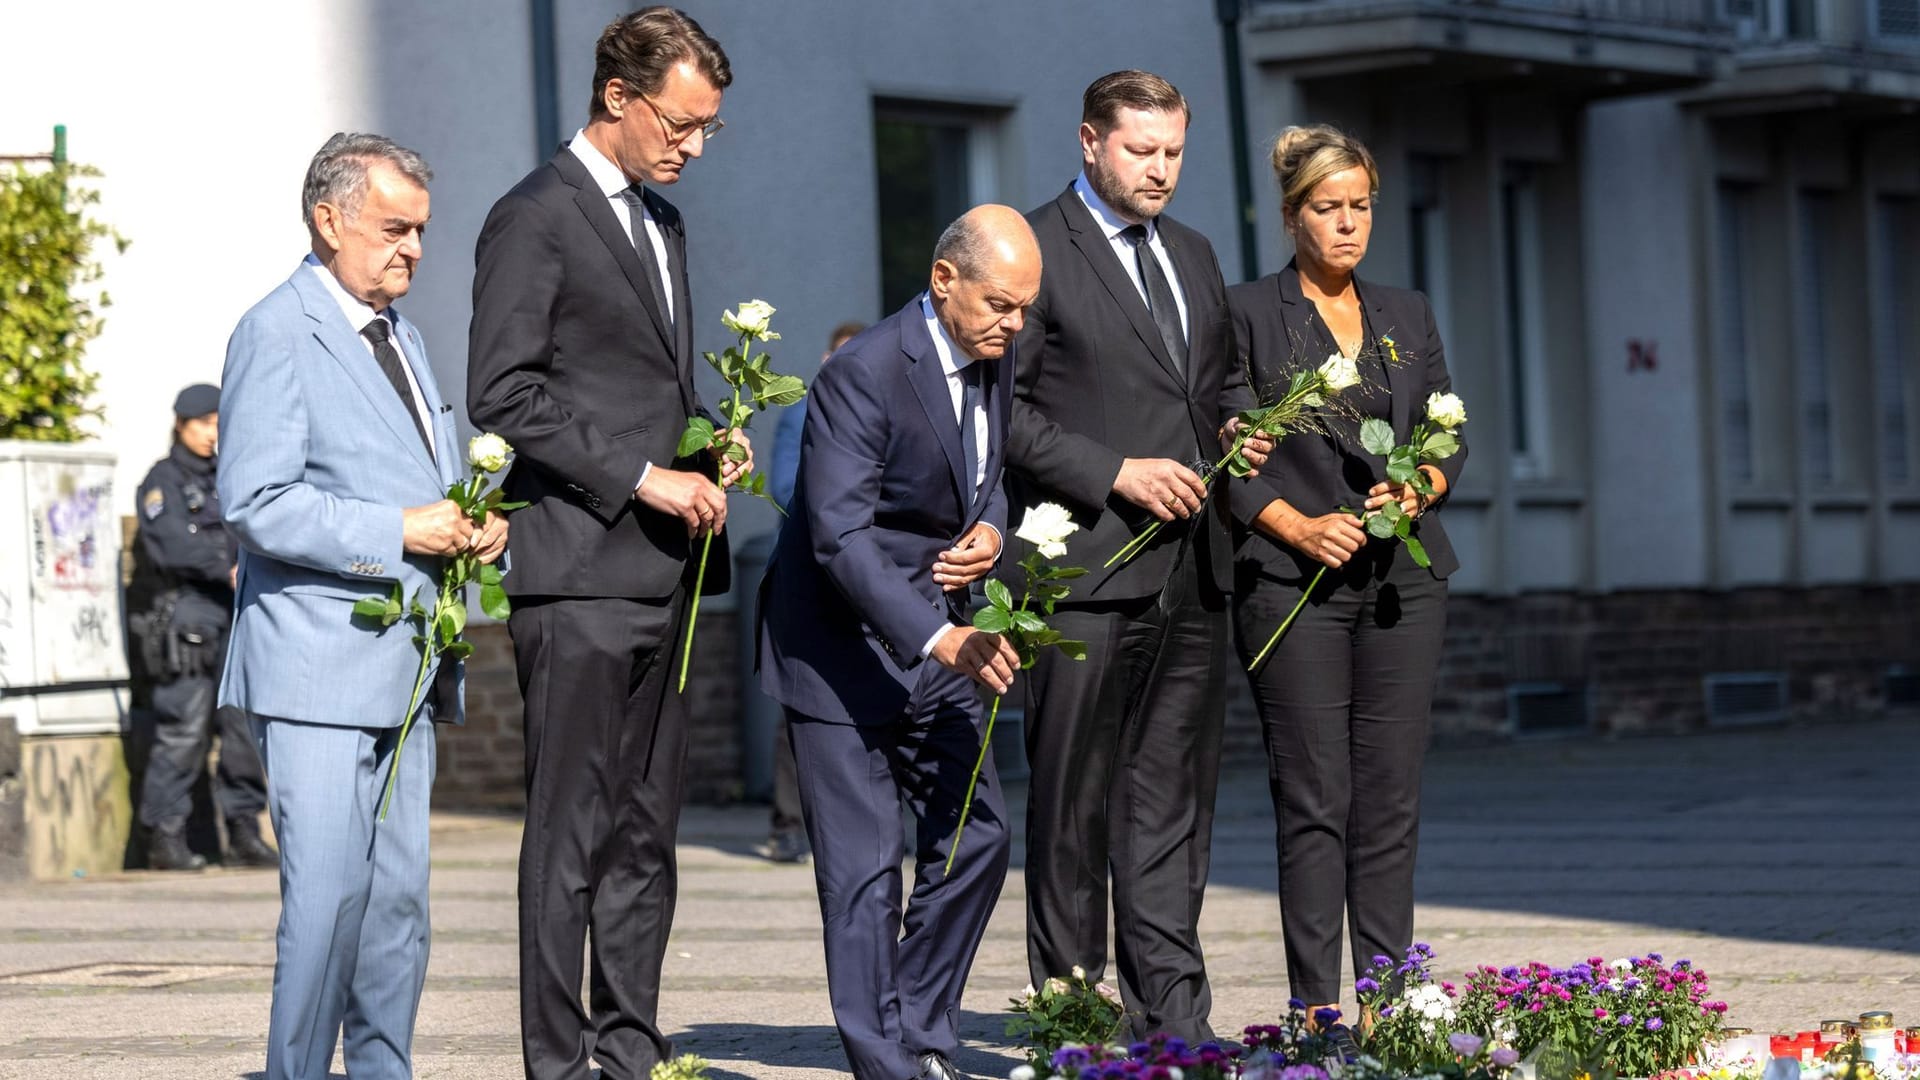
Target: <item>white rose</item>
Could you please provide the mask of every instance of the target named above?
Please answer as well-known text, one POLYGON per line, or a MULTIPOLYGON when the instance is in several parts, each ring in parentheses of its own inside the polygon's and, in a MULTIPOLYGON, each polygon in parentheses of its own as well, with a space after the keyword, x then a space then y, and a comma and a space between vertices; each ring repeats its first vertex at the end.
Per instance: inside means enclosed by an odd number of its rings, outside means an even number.
POLYGON ((779 335, 769 331, 770 318, 777 309, 761 300, 755 299, 740 304, 737 312, 730 311, 722 314, 722 322, 730 330, 737 334, 750 335, 762 341, 779 339, 779 335))
POLYGON ((506 465, 508 456, 514 450, 502 437, 492 433, 483 433, 474 437, 469 443, 468 458, 471 465, 489 474, 496 473, 506 465))
POLYGON ((1468 420, 1463 401, 1456 395, 1451 393, 1434 393, 1429 396, 1426 403, 1427 417, 1442 427, 1450 431, 1464 424, 1468 420))
MULTIPOLYGON (((1042 556, 1052 559, 1066 555, 1065 538, 1080 528, 1072 521, 1070 513, 1060 504, 1049 502, 1030 508, 1014 535, 1036 545, 1042 556)), ((1084 972, 1077 969, 1077 977, 1084 977, 1084 972)))
POLYGON ((1024 1063, 1015 1067, 1009 1074, 1009 1080, 1035 1080, 1037 1071, 1030 1065, 1024 1063))
POLYGON ((1084 967, 1080 965, 1074 965, 1071 969, 1071 975, 1076 980, 1084 981, 1086 977, 1086 973, 1084 967))
POLYGON ((1355 360, 1333 352, 1317 371, 1325 381, 1328 389, 1337 392, 1356 386, 1361 381, 1355 360))

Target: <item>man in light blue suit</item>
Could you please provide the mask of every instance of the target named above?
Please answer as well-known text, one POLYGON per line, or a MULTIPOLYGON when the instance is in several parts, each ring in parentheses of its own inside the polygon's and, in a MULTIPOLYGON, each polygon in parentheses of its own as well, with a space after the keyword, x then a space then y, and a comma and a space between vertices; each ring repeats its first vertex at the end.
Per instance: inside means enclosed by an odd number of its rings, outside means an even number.
POLYGON ((343 1034, 345 1070, 357 1080, 411 1077, 410 1042, 428 958, 428 807, 435 762, 434 722, 461 722, 459 664, 440 662, 400 763, 392 804, 384 821, 376 816, 420 658, 409 620, 383 629, 351 615, 355 599, 388 593, 396 580, 406 595, 435 595, 443 557, 470 549, 492 562, 506 546, 504 518, 476 528, 443 493, 464 469, 451 413, 442 403, 419 334, 391 305, 410 287, 429 214, 429 169, 419 155, 378 135, 337 134, 313 157, 302 198, 313 251, 291 277, 245 314, 230 340, 223 382, 223 451, 217 483, 228 525, 240 541, 236 609, 220 703, 246 709, 270 772, 268 807, 282 853, 280 918, 265 1076, 270 1080, 325 1078, 343 1034))

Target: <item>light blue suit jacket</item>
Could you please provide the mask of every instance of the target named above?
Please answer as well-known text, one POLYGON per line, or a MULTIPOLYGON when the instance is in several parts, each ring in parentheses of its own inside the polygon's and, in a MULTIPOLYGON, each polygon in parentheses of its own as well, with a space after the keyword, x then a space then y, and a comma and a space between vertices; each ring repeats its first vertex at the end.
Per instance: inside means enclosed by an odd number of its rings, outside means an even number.
MULTIPOLYGON (((406 618, 384 629, 351 613, 356 599, 389 593, 394 580, 431 610, 442 560, 403 551, 402 510, 441 500, 463 469, 452 413, 443 407, 418 331, 396 311, 397 339, 432 415, 437 459, 429 456, 406 406, 312 267, 304 262, 293 275, 245 314, 229 342, 222 387, 219 492, 227 523, 241 544, 234 623, 219 701, 266 717, 372 729, 400 725, 420 660, 413 622, 406 618)), ((450 711, 432 719, 460 722, 460 694, 453 693, 450 711)))

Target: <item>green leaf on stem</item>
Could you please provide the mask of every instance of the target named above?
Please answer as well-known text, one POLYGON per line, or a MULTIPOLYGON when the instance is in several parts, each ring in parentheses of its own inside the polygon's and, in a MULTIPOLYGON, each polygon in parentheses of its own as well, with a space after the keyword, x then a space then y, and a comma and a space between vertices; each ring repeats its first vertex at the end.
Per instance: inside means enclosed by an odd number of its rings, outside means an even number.
POLYGON ((1300 398, 1301 404, 1306 407, 1315 408, 1319 408, 1324 406, 1325 400, 1322 394, 1317 391, 1313 391, 1305 394, 1300 398))
POLYGON ((1413 522, 1411 516, 1403 514, 1395 518, 1394 531, 1396 536, 1402 540, 1410 539, 1413 522))
POLYGON ((410 603, 409 613, 416 618, 426 618, 428 613, 421 599, 424 594, 424 589, 417 589, 410 603))
POLYGON ((746 461, 748 457, 748 447, 740 442, 730 440, 723 451, 722 456, 725 460, 738 463, 746 461))
POLYGON ((1226 469, 1230 476, 1236 478, 1242 478, 1254 473, 1254 468, 1241 453, 1236 452, 1227 459, 1226 469))
POLYGON ((1460 444, 1456 433, 1442 429, 1433 433, 1417 443, 1421 449, 1421 456, 1430 460, 1440 460, 1451 456, 1458 451, 1460 444))
POLYGON ((724 375, 724 371, 717 353, 710 351, 703 351, 702 355, 706 362, 718 372, 724 375))
POLYGON ((463 660, 470 656, 474 650, 474 646, 471 642, 464 640, 456 640, 442 651, 444 655, 454 660, 463 660))
MULTIPOLYGON (((1050 567, 1045 580, 1054 581, 1069 580, 1084 576, 1089 572, 1085 567, 1050 567)), ((1064 590, 1061 595, 1065 595, 1064 590)))
POLYGON ((985 594, 990 602, 996 606, 1011 611, 1014 605, 1008 588, 1005 583, 996 578, 989 578, 984 587, 985 594))
POLYGON ((750 421, 755 411, 751 403, 747 401, 742 401, 737 403, 729 402, 725 409, 730 427, 738 429, 746 427, 750 421))
POLYGON ((1420 568, 1430 568, 1431 560, 1423 544, 1416 537, 1406 536, 1405 541, 1408 552, 1420 568))
POLYGON ((490 617, 498 621, 505 621, 511 613, 511 607, 508 596, 500 585, 496 583, 483 583, 480 593, 480 602, 482 610, 490 617))
POLYGON ((685 457, 711 447, 714 442, 715 429, 713 423, 704 417, 694 417, 689 419, 687 427, 680 438, 675 456, 685 457))
POLYGON ((1032 635, 1044 634, 1049 629, 1044 621, 1039 615, 1027 610, 1018 610, 1012 613, 1013 625, 1023 632, 1032 635))
POLYGON ((756 393, 756 397, 762 406, 787 406, 797 403, 805 397, 806 389, 804 381, 793 375, 777 375, 768 379, 756 393))
POLYGON ((1377 418, 1368 418, 1362 422, 1360 432, 1362 446, 1371 454, 1386 456, 1394 449, 1394 435, 1390 424, 1377 418))
POLYGON ((1087 647, 1084 641, 1064 639, 1053 643, 1055 647, 1070 659, 1077 661, 1085 661, 1087 654, 1087 647))
POLYGON ((1372 536, 1379 539, 1391 539, 1395 534, 1395 527, 1393 521, 1383 512, 1369 517, 1366 522, 1366 531, 1372 536))
POLYGON ((480 566, 478 573, 478 579, 484 585, 499 585, 503 579, 503 572, 496 562, 480 566))
POLYGON ((354 615, 373 619, 386 620, 389 610, 390 599, 384 597, 364 597, 355 602, 352 610, 354 615))
POLYGON ((504 513, 524 508, 531 504, 527 501, 514 501, 497 504, 493 509, 499 512, 504 513))
POLYGON ((973 617, 973 624, 977 629, 992 633, 1005 633, 1012 627, 1010 611, 998 606, 988 606, 977 611, 973 617))

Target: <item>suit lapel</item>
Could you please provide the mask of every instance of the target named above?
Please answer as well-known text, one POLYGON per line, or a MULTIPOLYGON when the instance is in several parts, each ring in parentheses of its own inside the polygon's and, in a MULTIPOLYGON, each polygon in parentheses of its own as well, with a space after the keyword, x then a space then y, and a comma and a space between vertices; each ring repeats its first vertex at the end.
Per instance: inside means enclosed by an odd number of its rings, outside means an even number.
MULTIPOLYGON (((564 180, 575 189, 574 201, 590 226, 612 255, 652 321, 663 344, 672 349, 673 345, 664 314, 659 310, 651 294, 636 246, 617 218, 608 198, 593 181, 584 164, 568 149, 563 148, 552 160, 564 180)), ((644 222, 634 222, 636 229, 644 230, 644 222)))
POLYGON ((684 222, 677 210, 653 193, 652 189, 645 189, 644 196, 649 212, 653 215, 669 248, 671 277, 665 286, 672 291, 673 328, 673 345, 677 369, 682 379, 690 383, 693 357, 689 293, 684 222))
POLYGON ((958 505, 965 510, 967 489, 962 478, 964 455, 959 427, 955 419, 951 394, 939 356, 917 304, 909 307, 902 331, 902 347, 910 362, 909 380, 945 454, 958 505))
POLYGON ((430 437, 435 439, 435 461, 442 484, 449 485, 458 477, 459 463, 462 459, 457 442, 439 438, 439 418, 448 411, 439 393, 424 344, 416 328, 396 310, 394 315, 403 343, 403 355, 412 369, 428 409, 432 422, 429 426, 430 437))
POLYGON ((1159 365, 1177 385, 1184 388, 1185 384, 1167 351, 1144 300, 1100 227, 1070 185, 1057 202, 1065 219, 1071 240, 1124 314, 1136 334, 1159 365))
MULTIPOLYGON (((409 456, 437 482, 440 474, 419 434, 414 419, 356 330, 349 325, 338 304, 315 277, 312 266, 303 264, 292 280, 301 298, 304 312, 314 324, 313 330, 316 340, 341 367, 367 400, 369 405, 406 449, 409 456)), ((417 372, 415 379, 421 381, 424 397, 428 380, 420 380, 417 372)))

